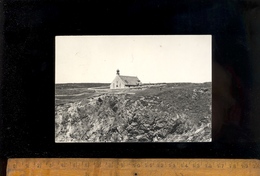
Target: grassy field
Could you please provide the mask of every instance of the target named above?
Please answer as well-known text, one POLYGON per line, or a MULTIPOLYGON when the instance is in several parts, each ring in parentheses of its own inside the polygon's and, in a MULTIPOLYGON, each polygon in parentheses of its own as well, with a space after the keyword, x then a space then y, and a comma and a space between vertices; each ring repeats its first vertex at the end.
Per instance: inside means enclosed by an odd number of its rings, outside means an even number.
MULTIPOLYGON (((143 90, 134 89, 128 90, 109 90, 109 86, 111 84, 107 83, 69 83, 67 84, 56 84, 55 87, 55 105, 58 105, 80 101, 94 96, 97 96, 103 93, 131 93, 135 94, 131 97, 134 99, 138 99, 141 96, 152 96, 161 95, 165 94, 167 98, 172 98, 172 96, 168 96, 167 94, 177 94, 182 92, 179 90, 175 90, 175 89, 184 88, 191 89, 195 87, 210 87, 212 83, 204 83, 200 84, 194 83, 170 83, 164 84, 163 88, 161 89, 157 87, 153 87, 143 90), (92 90, 88 88, 95 88, 95 90, 92 90), (103 89, 108 89, 108 90, 101 90, 103 89)), ((143 84, 146 85, 152 85, 150 84, 143 84)), ((151 84, 154 85, 156 84, 151 84)))
POLYGON ((55 105, 57 105, 79 101, 83 99, 88 98, 92 96, 97 94, 95 90, 90 90, 87 88, 101 87, 106 86, 108 89, 110 84, 108 83, 70 83, 66 84, 56 84, 55 87, 55 105))

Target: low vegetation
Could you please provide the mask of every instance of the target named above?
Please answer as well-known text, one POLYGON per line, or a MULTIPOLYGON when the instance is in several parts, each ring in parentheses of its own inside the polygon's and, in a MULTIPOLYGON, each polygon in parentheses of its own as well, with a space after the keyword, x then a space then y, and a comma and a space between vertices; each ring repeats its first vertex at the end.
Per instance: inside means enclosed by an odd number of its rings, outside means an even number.
POLYGON ((89 90, 89 88, 100 87, 109 87, 110 84, 108 83, 69 83, 67 84, 56 84, 55 87, 55 104, 57 105, 61 105, 63 104, 76 102, 86 98, 88 98, 96 94, 96 91, 94 90, 89 90))

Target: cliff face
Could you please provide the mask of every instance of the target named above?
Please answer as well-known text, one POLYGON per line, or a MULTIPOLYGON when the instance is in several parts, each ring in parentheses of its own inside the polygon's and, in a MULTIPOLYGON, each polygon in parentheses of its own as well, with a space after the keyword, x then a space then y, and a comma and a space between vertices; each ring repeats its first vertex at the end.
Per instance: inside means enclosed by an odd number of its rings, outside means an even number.
POLYGON ((95 98, 78 102, 61 105, 55 107, 56 112, 55 117, 55 136, 56 142, 182 142, 204 142, 211 141, 211 92, 207 89, 196 89, 182 90, 182 94, 178 94, 167 91, 154 95, 143 95, 137 96, 122 94, 103 95, 95 98))

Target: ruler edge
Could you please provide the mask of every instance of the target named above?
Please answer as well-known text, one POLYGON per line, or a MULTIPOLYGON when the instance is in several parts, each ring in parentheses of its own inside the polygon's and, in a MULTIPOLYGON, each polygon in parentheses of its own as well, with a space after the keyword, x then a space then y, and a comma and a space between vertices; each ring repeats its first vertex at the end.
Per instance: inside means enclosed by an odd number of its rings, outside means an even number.
POLYGON ((260 161, 260 157, 259 159, 257 158, 8 158, 7 160, 7 164, 9 161, 16 160, 179 160, 177 161, 184 160, 213 160, 211 161, 222 160, 233 161, 244 160, 248 161, 249 160, 254 161, 252 160, 260 161))
POLYGON ((195 162, 193 161, 202 162, 230 162, 234 163, 245 162, 255 162, 260 164, 260 159, 255 158, 245 159, 234 159, 214 158, 168 158, 9 158, 8 160, 7 158, 6 170, 10 168, 10 164, 13 162, 17 161, 17 162, 26 160, 29 162, 37 161, 41 162, 46 161, 52 161, 57 162, 61 161, 64 162, 68 161, 72 161, 74 160, 79 162, 86 161, 92 162, 99 161, 114 161, 118 162, 120 161, 145 162, 153 162, 151 161, 158 162, 195 162))

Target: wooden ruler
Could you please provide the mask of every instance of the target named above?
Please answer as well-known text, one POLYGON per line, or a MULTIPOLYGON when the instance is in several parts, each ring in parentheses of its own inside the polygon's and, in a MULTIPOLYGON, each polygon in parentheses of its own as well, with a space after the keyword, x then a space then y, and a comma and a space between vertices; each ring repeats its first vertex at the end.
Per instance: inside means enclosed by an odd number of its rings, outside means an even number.
POLYGON ((101 176, 99 175, 106 176, 260 176, 260 160, 226 159, 75 159, 37 159, 9 159, 7 166, 7 176, 101 176))

